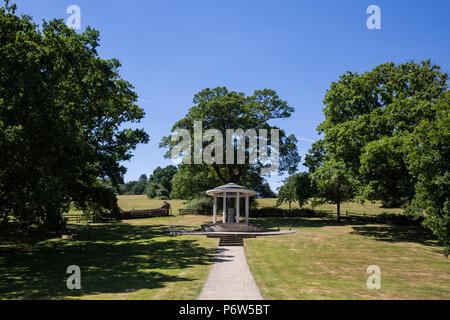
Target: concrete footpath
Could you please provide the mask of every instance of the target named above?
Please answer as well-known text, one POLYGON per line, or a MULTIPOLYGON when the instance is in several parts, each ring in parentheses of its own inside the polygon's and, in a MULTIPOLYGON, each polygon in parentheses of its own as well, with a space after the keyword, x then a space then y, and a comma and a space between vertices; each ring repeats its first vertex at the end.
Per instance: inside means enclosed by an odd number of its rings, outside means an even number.
POLYGON ((200 295, 199 300, 263 300, 247 264, 243 246, 229 246, 227 247, 219 247, 216 255, 216 259, 212 269, 209 275, 206 283, 200 295))

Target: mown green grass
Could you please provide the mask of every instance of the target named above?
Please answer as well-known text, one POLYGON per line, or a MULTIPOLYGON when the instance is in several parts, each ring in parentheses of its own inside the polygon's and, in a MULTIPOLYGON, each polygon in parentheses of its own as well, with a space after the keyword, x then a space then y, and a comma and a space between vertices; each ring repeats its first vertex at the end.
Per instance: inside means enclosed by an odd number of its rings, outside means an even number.
POLYGON ((419 226, 368 225, 352 221, 337 223, 334 219, 324 218, 309 219, 297 218, 264 218, 251 221, 267 226, 280 226, 282 230, 290 226, 298 233, 284 236, 273 236, 245 240, 245 246, 248 263, 264 299, 450 299, 450 261, 440 253, 441 248, 433 237, 419 226), (370 265, 378 265, 381 270, 381 290, 369 290, 365 284, 370 275, 365 272, 370 265))
MULTIPOLYGON (((122 210, 141 209, 151 209, 160 208, 164 200, 158 200, 150 199, 144 195, 123 195, 118 197, 118 202, 119 206, 122 210)), ((174 215, 178 213, 178 209, 184 208, 186 201, 184 200, 166 200, 170 203, 172 212, 174 215)))
POLYGON ((183 216, 133 220, 124 223, 79 225, 70 225, 73 239, 28 240, 0 241, 0 299, 196 299, 205 283, 214 259, 218 240, 204 237, 173 236, 164 231, 170 226, 187 227, 198 226, 205 222, 205 217, 183 216), (69 265, 78 265, 81 269, 81 290, 68 290, 66 284, 67 277, 66 270, 69 265))
MULTIPOLYGON (((147 209, 153 209, 160 208, 164 200, 160 200, 150 199, 145 195, 121 195, 117 196, 118 202, 120 209, 125 210, 129 210, 136 209, 134 210, 147 209)), ((171 215, 177 215, 180 208, 185 208, 186 200, 167 200, 171 206, 171 215)), ((70 213, 82 214, 82 212, 78 210, 73 209, 70 213)))
MULTIPOLYGON (((212 220, 209 216, 174 216, 169 217, 129 220, 122 223, 69 225, 73 239, 34 240, 30 239, 0 240, 0 299, 197 299, 213 264, 218 239, 190 236, 172 236, 164 231, 169 228, 197 227, 212 220), (80 292, 68 290, 66 286, 66 270, 69 265, 79 265, 82 271, 80 292)), ((337 223, 335 218, 251 218, 251 222, 272 228, 276 227, 297 229, 297 233, 291 235, 263 237, 245 240, 245 248, 250 269, 265 299, 450 299, 450 262, 440 252, 441 248, 434 237, 420 227, 414 226, 375 225, 344 218, 343 222, 337 223), (366 270, 369 265, 378 265, 381 269, 381 291, 371 291, 366 286, 367 275, 366 270)), ((160 207, 162 201, 148 199, 144 196, 120 196, 119 203, 124 210, 160 207)), ((401 209, 382 209, 379 203, 363 205, 345 204, 342 209, 358 213, 378 214, 383 212, 401 213, 401 209)), ((185 203, 181 200, 169 200, 175 214, 185 203)), ((260 199, 261 206, 271 207, 275 206, 275 199, 260 199)))

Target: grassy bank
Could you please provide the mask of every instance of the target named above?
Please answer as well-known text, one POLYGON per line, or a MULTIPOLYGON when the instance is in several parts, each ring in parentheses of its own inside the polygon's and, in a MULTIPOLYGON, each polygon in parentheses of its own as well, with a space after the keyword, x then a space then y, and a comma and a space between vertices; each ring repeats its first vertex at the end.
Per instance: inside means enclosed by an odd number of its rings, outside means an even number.
POLYGON ((450 299, 450 261, 440 253, 441 248, 433 237, 420 227, 413 226, 374 225, 351 222, 336 223, 333 219, 321 218, 313 219, 291 218, 265 218, 252 221, 266 226, 279 226, 283 229, 289 226, 297 230, 297 233, 285 236, 265 237, 245 240, 247 257, 250 268, 264 299, 450 299), (381 291, 369 290, 365 282, 370 275, 365 272, 369 265, 378 265, 381 270, 381 291))

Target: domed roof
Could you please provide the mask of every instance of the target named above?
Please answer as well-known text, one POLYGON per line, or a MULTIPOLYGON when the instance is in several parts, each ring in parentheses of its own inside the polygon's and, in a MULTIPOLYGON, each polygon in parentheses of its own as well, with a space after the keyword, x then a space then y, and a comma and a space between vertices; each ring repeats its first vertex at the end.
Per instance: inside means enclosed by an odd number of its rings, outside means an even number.
POLYGON ((243 196, 252 196, 256 195, 256 192, 245 187, 238 185, 234 183, 228 183, 228 184, 214 188, 214 189, 206 191, 206 194, 210 196, 221 196, 225 192, 227 193, 226 196, 232 198, 232 197, 236 197, 237 192, 238 193, 243 196))

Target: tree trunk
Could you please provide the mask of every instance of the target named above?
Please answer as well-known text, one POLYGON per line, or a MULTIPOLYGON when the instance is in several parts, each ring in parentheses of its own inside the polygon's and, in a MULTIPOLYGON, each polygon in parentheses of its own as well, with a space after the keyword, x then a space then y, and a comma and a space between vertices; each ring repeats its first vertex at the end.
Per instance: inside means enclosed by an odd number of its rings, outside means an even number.
POLYGON ((291 210, 291 201, 289 201, 289 213, 291 210))
POLYGON ((340 216, 340 202, 338 202, 337 205, 337 221, 339 222, 341 221, 340 216))

